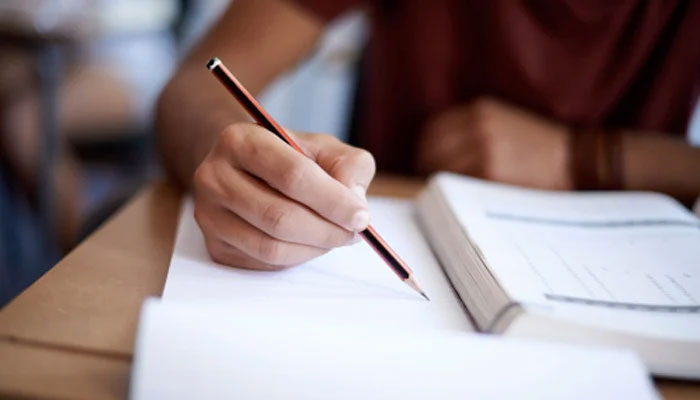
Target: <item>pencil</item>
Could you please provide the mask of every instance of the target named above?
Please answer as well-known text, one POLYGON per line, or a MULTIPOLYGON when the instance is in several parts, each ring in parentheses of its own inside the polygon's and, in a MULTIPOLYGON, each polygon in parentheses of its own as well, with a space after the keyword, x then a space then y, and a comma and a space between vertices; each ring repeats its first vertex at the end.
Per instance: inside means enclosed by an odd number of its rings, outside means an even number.
MULTIPOLYGON (((207 67, 229 91, 258 124, 270 131, 301 154, 306 155, 302 150, 284 130, 280 125, 276 123, 219 59, 215 57, 207 63, 207 67)), ((418 283, 412 271, 398 255, 383 239, 372 226, 368 226, 365 230, 359 233, 364 239, 385 262, 403 282, 420 294, 427 300, 430 300, 418 283)))

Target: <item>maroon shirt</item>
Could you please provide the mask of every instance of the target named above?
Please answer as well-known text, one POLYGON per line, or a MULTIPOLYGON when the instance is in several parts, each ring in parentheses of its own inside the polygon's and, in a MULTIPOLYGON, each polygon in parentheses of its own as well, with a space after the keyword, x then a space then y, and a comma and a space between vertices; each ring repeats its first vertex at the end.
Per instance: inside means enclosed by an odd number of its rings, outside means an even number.
POLYGON ((683 135, 697 97, 700 81, 700 1, 666 0, 635 0, 621 1, 599 0, 538 1, 532 0, 376 0, 295 0, 310 11, 327 20, 350 8, 365 5, 372 21, 370 38, 361 74, 356 126, 358 144, 370 150, 383 170, 405 173, 415 172, 414 157, 417 138, 427 118, 447 108, 480 96, 492 96, 576 127, 593 129, 624 128, 670 134, 683 135))

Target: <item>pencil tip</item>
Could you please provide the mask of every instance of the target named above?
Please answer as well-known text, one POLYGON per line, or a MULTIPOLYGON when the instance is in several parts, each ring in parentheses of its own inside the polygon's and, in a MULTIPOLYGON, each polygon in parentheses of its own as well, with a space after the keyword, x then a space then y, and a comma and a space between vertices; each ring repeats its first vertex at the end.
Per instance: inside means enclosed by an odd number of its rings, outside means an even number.
POLYGON ((404 282, 405 283, 423 297, 427 300, 430 301, 430 300, 423 290, 419 285, 413 276, 409 276, 404 282))

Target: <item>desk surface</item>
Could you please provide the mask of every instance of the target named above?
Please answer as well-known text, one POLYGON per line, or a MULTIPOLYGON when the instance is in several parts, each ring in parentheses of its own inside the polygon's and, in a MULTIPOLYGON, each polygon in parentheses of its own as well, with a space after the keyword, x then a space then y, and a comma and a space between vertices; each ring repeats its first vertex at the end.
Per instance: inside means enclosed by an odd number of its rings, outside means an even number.
MULTIPOLYGON (((146 188, 119 212, 36 282, 0 311, 0 397, 9 396, 37 398, 126 398, 134 343, 141 302, 147 296, 159 296, 162 292, 173 245, 181 195, 168 183, 156 183, 146 188)), ((412 197, 423 186, 417 181, 379 176, 370 189, 370 194, 412 197)), ((660 380, 656 383, 665 399, 700 399, 700 383, 660 380)))

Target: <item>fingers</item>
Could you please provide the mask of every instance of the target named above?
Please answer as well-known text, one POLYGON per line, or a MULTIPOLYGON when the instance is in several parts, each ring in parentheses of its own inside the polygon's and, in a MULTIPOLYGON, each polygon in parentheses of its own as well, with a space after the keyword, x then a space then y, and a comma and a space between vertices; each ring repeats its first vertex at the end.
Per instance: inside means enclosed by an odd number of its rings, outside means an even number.
POLYGON ((306 206, 328 220, 348 230, 357 232, 365 229, 370 221, 366 201, 330 175, 311 159, 297 152, 289 146, 262 128, 250 124, 244 127, 240 126, 228 133, 226 137, 227 145, 237 165, 251 174, 263 180, 269 185, 286 196, 306 206))
POLYGON ((298 264, 320 255, 332 248, 348 244, 358 237, 355 233, 368 227, 369 217, 364 191, 374 175, 374 161, 368 153, 320 135, 297 134, 295 137, 311 158, 299 153, 266 130, 254 124, 244 123, 232 125, 219 135, 218 141, 194 174, 195 217, 204 235, 209 252, 217 262, 240 267, 258 269, 271 269, 298 264))
POLYGON ((257 270, 279 270, 287 268, 286 266, 280 266, 267 264, 252 258, 246 254, 228 244, 222 240, 209 235, 205 235, 205 243, 212 260, 218 263, 234 267, 257 270))
POLYGON ((199 195, 237 215, 250 224, 268 235, 279 240, 327 249, 347 245, 354 237, 353 233, 324 219, 308 208, 283 196, 259 180, 242 171, 233 168, 226 162, 204 164, 198 171, 195 177, 196 183, 195 187, 199 195))
POLYGON ((276 239, 259 230, 238 216, 223 208, 198 201, 195 210, 195 217, 205 235, 208 250, 215 261, 238 267, 261 269, 277 269, 281 267, 295 265, 324 254, 328 250, 310 246, 287 242, 276 239))

